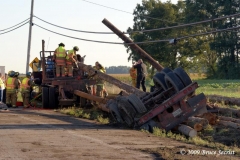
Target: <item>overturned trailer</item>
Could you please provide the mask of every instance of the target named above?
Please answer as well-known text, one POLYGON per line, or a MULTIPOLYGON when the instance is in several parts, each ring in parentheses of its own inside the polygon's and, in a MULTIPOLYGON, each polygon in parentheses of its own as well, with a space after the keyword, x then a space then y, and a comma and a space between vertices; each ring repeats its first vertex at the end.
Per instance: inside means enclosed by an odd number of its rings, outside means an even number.
POLYGON ((181 68, 177 68, 173 70, 165 68, 158 63, 149 55, 108 21, 104 18, 103 23, 121 38, 127 44, 134 49, 151 64, 159 71, 154 75, 153 79, 156 89, 152 92, 144 92, 136 88, 122 82, 108 75, 94 69, 90 66, 83 63, 79 62, 75 71, 74 77, 58 78, 54 77, 55 70, 54 65, 50 73, 46 60, 48 56, 44 54, 49 53, 51 58, 53 52, 48 52, 44 51, 44 40, 42 44, 42 50, 40 55, 41 59, 42 69, 42 73, 33 73, 36 75, 41 75, 42 99, 43 107, 53 107, 65 105, 72 105, 78 101, 83 106, 87 104, 87 102, 96 101, 99 103, 98 107, 104 111, 111 113, 117 122, 126 124, 130 127, 139 128, 143 128, 151 131, 153 127, 158 127, 166 130, 170 130, 191 116, 201 113, 206 112, 206 98, 203 93, 196 95, 195 91, 198 87, 197 83, 192 81, 186 72, 181 68), (116 86, 124 91, 113 99, 106 99, 92 95, 91 86, 95 84, 95 81, 89 78, 95 76, 116 86))
POLYGON ((198 114, 206 112, 206 98, 203 93, 196 95, 195 91, 198 87, 197 82, 192 82, 188 74, 181 68, 177 68, 173 70, 165 68, 158 63, 154 59, 131 40, 106 19, 105 18, 102 22, 117 35, 127 44, 139 54, 147 60, 152 66, 156 68, 158 72, 154 75, 153 79, 156 89, 152 92, 146 93, 121 82, 103 73, 97 71, 86 65, 79 63, 79 67, 91 75, 95 75, 108 82, 116 85, 120 88, 126 91, 129 95, 118 95, 115 99, 107 100, 102 99, 98 100, 93 96, 89 96, 79 91, 74 91, 74 93, 82 97, 100 102, 105 105, 100 105, 104 110, 109 111, 118 122, 125 123, 131 127, 138 127, 150 130, 154 127, 158 127, 168 131, 184 121, 189 117, 198 114))

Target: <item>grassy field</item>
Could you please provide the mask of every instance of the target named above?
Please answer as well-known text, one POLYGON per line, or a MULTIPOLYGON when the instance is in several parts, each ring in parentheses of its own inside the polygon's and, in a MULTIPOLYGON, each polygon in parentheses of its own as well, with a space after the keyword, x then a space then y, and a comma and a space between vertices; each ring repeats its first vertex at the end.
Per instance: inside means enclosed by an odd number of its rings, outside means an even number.
MULTIPOLYGON (((202 93, 202 92, 206 95, 219 95, 223 96, 230 97, 240 98, 240 80, 209 80, 204 78, 207 78, 203 75, 195 74, 190 74, 191 79, 199 84, 200 87, 196 90, 196 93, 202 93)), ((128 75, 130 74, 112 74, 110 75, 120 80, 125 83, 130 84, 131 84, 131 77, 128 75)), ((107 90, 108 88, 109 93, 116 93, 120 92, 120 89, 119 88, 108 83, 106 85, 107 90)), ((146 78, 148 79, 146 81, 147 91, 149 91, 150 85, 149 86, 150 78, 146 78)))

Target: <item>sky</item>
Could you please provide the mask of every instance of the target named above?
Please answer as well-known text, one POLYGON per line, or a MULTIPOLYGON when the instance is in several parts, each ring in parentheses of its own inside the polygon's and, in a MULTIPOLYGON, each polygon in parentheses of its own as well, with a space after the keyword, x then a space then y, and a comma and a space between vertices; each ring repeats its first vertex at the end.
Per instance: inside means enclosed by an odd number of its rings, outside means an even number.
MULTIPOLYGON (((128 27, 133 27, 133 15, 131 14, 138 4, 142 4, 142 0, 88 0, 89 2, 82 0, 34 0, 33 14, 42 19, 51 23, 68 28, 79 30, 98 32, 110 32, 112 31, 101 22, 105 18, 121 31, 126 31, 128 27), (95 3, 112 8, 112 9, 93 4, 91 3, 95 3), (131 13, 120 12, 116 10, 126 11, 131 13)), ((126 48, 122 45, 116 44, 109 44, 89 42, 70 38, 55 34, 44 30, 33 24, 32 30, 31 47, 29 62, 30 62, 36 57, 40 58, 39 54, 42 48, 42 40, 45 40, 45 51, 52 51, 56 49, 59 43, 63 42, 67 50, 71 50, 74 46, 78 46, 80 50, 76 52, 82 56, 86 55, 85 64, 90 65, 94 65, 97 60, 105 67, 114 66, 131 66, 131 61, 128 61, 129 54, 126 52, 126 48)), ((29 23, 9 33, 1 34, 6 31, 0 31, 0 66, 5 66, 5 70, 6 74, 10 70, 22 73, 26 72, 27 53, 29 30, 29 23)), ((30 17, 31 0, 0 0, 1 7, 0 14, 1 23, 0 30, 8 28, 25 20, 30 17)), ((84 39, 113 42, 124 43, 116 34, 93 34, 70 31, 52 26, 33 17, 33 23, 53 31, 63 34, 84 39)), ((171 2, 176 4, 177 0, 173 0, 171 2)), ((32 71, 30 67, 28 71, 32 71)))

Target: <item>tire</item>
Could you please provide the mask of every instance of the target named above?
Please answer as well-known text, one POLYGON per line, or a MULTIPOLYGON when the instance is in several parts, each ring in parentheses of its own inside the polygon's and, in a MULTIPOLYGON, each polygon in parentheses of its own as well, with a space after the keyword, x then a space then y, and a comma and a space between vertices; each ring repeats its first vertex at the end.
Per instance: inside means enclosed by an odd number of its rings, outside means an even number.
POLYGON ((118 109, 117 103, 112 100, 109 100, 109 104, 107 104, 107 105, 109 109, 111 114, 117 122, 122 123, 124 122, 122 118, 118 109))
POLYGON ((160 73, 166 74, 171 72, 173 71, 169 68, 167 67, 163 69, 163 71, 162 69, 160 73))
POLYGON ((188 74, 180 67, 175 69, 174 70, 173 72, 181 79, 182 83, 186 86, 190 85, 192 82, 192 81, 188 74))
POLYGON ((57 107, 56 104, 56 95, 55 88, 53 87, 49 87, 49 108, 53 108, 52 109, 57 107))
POLYGON ((134 94, 130 94, 132 95, 129 95, 127 99, 128 99, 128 100, 138 113, 143 113, 147 111, 146 107, 144 105, 140 99, 134 94))
POLYGON ((175 73, 171 72, 167 73, 165 76, 165 80, 166 84, 168 87, 169 88, 173 87, 177 92, 183 89, 184 87, 184 85, 180 79, 175 73))
POLYGON ((161 88, 165 90, 167 90, 167 86, 164 78, 165 76, 165 74, 161 73, 156 73, 153 77, 153 81, 156 88, 161 88))
POLYGON ((49 108, 49 92, 48 87, 42 87, 42 107, 45 108, 49 108))
POLYGON ((134 118, 136 114, 136 111, 132 105, 128 102, 127 98, 123 97, 122 97, 118 99, 118 103, 117 103, 119 111, 121 115, 121 116, 126 124, 130 127, 132 127, 134 122, 134 118))

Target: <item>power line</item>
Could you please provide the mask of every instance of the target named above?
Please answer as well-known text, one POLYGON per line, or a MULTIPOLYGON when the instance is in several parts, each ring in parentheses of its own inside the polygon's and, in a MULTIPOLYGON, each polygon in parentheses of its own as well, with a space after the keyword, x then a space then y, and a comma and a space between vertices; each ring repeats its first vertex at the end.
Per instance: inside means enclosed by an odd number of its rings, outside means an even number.
MULTIPOLYGON (((234 14, 222 17, 206 20, 192 23, 185 24, 174 26, 160 28, 145 30, 139 31, 123 32, 123 34, 139 33, 150 32, 164 30, 177 28, 189 26, 194 25, 210 22, 219 20, 231 17, 238 16, 240 15, 240 13, 236 13, 238 14, 234 14)), ((36 16, 33 16, 40 20, 46 23, 54 26, 57 27, 64 29, 70 30, 73 31, 86 33, 101 34, 116 34, 112 32, 99 32, 87 31, 79 30, 68 28, 53 24, 42 19, 36 16)))
POLYGON ((11 30, 1 33, 0 34, 1 35, 15 30, 25 25, 26 24, 30 22, 28 21, 23 24, 11 30))
POLYGON ((185 36, 178 38, 176 39, 179 40, 187 38, 199 36, 204 35, 215 33, 227 31, 238 29, 240 29, 240 26, 236 26, 238 27, 233 27, 225 29, 221 29, 219 30, 213 31, 202 33, 196 34, 185 36))
MULTIPOLYGON (((96 3, 85 0, 81 0, 86 2, 89 3, 103 7, 114 10, 126 13, 133 15, 133 13, 125 11, 118 9, 117 9, 103 5, 96 3)), ((151 19, 159 20, 165 22, 169 22, 173 23, 173 21, 170 21, 161 19, 155 18, 148 16, 142 15, 138 15, 141 17, 143 17, 151 19)))
POLYGON ((3 31, 7 30, 19 25, 20 24, 24 23, 25 21, 29 20, 29 18, 25 20, 11 27, 1 30, 0 31, 0 32, 3 31))
POLYGON ((102 34, 115 34, 112 32, 100 32, 86 31, 73 29, 60 26, 53 24, 42 19, 34 15, 34 17, 35 17, 40 20, 46 23, 54 26, 57 27, 64 29, 70 30, 73 31, 87 33, 102 34))
MULTIPOLYGON (((110 42, 104 41, 92 40, 80 38, 70 36, 55 32, 40 26, 36 24, 33 25, 39 26, 38 27, 50 32, 63 36, 70 38, 86 41, 99 43, 116 44, 145 44, 152 43, 165 42, 169 42, 170 39, 160 40, 148 41, 142 42, 126 43, 110 42)), ((235 27, 224 29, 222 29, 214 31, 197 34, 194 34, 186 36, 181 37, 179 38, 175 38, 178 40, 185 39, 187 38, 199 36, 209 34, 221 32, 226 31, 238 29, 240 28, 240 26, 236 27, 235 27)))
POLYGON ((126 43, 110 42, 104 41, 92 40, 80 38, 70 36, 55 32, 40 26, 34 23, 34 25, 38 26, 38 27, 53 33, 63 36, 71 38, 85 41, 94 42, 100 43, 115 44, 122 44, 120 45, 129 44, 141 44, 150 43, 163 42, 167 42, 170 40, 158 40, 150 41, 142 42, 126 43))

